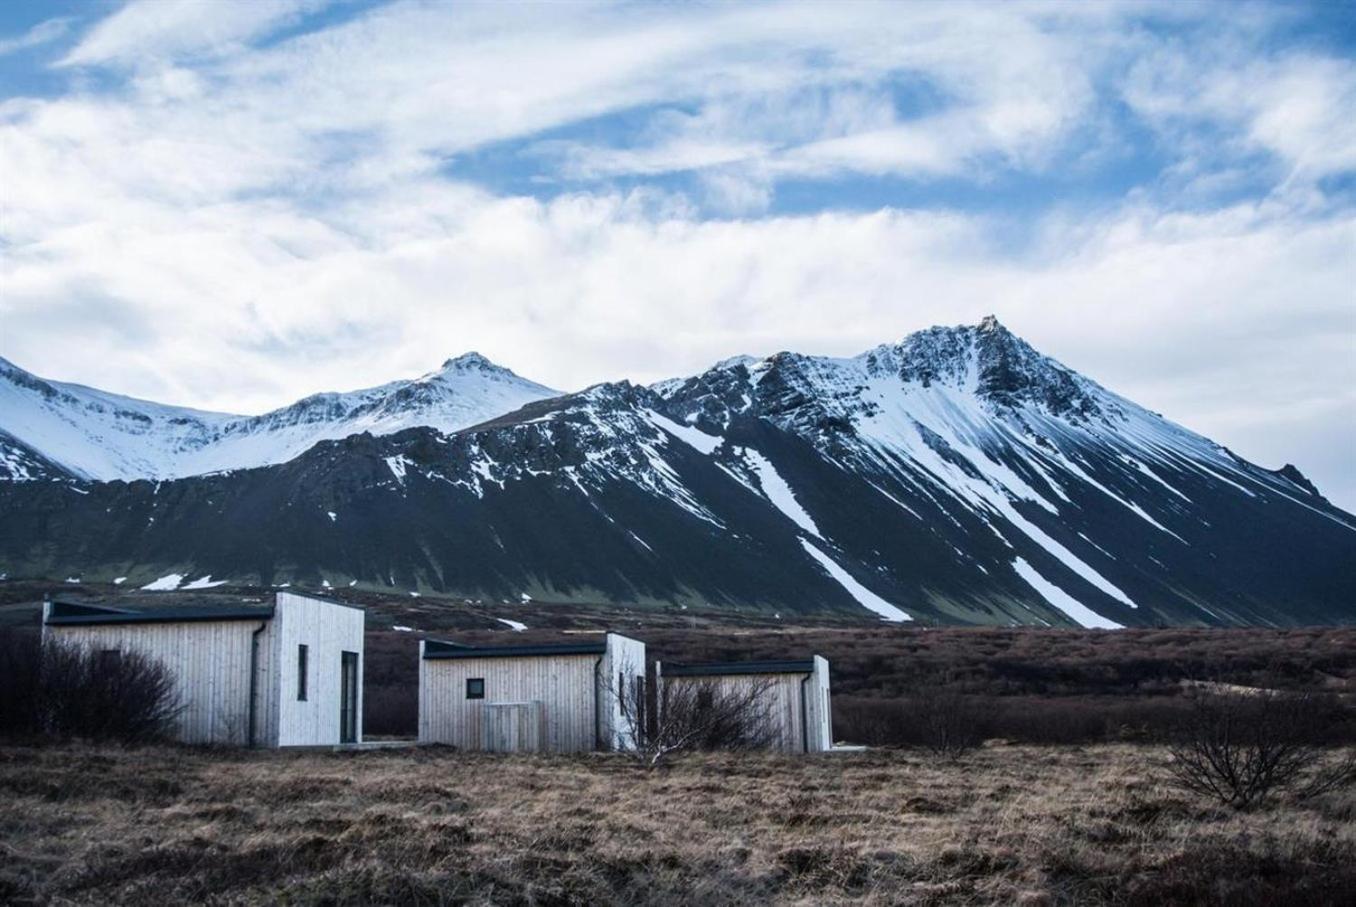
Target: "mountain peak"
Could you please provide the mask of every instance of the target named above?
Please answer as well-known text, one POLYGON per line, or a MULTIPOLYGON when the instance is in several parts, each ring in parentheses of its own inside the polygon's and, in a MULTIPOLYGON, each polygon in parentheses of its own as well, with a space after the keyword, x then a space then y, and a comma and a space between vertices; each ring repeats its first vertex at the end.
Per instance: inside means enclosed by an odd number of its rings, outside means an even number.
POLYGON ((999 322, 995 315, 990 314, 983 317, 976 328, 979 332, 988 333, 1009 333, 1005 327, 999 322))
POLYGON ((504 371, 504 369, 476 351, 469 351, 460 355, 446 360, 441 367, 442 372, 451 370, 460 371, 478 370, 483 371, 504 371))

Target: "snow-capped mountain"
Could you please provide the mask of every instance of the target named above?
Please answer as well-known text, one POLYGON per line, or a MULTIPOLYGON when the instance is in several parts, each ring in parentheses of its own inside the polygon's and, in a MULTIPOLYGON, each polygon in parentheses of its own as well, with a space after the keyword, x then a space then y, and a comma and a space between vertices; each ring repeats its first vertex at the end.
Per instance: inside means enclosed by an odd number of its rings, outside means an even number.
POLYGON ((77 477, 98 480, 150 478, 163 479, 286 462, 319 442, 362 432, 385 434, 423 425, 449 433, 559 392, 520 377, 473 352, 444 362, 443 368, 418 378, 346 393, 321 393, 260 416, 242 416, 169 406, 103 392, 84 386, 44 380, 0 358, 0 479, 23 480, 47 475, 23 464, 35 456, 77 477))
POLYGON ((1356 519, 1329 504, 1293 467, 1269 472, 1117 395, 1037 352, 990 318, 977 326, 930 329, 848 359, 781 354, 725 360, 700 375, 640 387, 622 382, 535 402, 458 432, 423 428, 323 442, 280 466, 159 483, 26 482, 0 487, 0 573, 151 581, 172 574, 254 582, 347 585, 481 597, 639 603, 656 607, 755 609, 771 615, 827 612, 866 619, 1099 626, 1171 624, 1285 625, 1356 622, 1356 519))

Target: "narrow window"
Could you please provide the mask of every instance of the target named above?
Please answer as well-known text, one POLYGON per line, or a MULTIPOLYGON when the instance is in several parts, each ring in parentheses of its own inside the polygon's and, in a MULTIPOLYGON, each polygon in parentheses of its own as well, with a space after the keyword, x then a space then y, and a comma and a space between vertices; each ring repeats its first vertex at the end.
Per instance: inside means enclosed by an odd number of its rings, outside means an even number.
POLYGON ((308 646, 303 644, 298 646, 297 659, 297 701, 307 701, 308 646))
POLYGON ((100 651, 99 658, 100 668, 106 672, 116 671, 121 667, 122 659, 122 653, 120 650, 112 649, 100 651))
POLYGON ((466 682, 466 699, 483 699, 485 694, 485 683, 483 678, 468 678, 466 682))

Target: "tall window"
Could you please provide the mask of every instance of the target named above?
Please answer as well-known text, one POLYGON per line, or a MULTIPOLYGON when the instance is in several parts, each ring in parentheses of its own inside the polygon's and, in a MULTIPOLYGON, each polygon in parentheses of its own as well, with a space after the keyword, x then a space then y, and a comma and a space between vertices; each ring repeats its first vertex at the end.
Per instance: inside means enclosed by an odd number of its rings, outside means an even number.
POLYGON ((466 699, 483 699, 485 694, 485 682, 483 678, 468 678, 466 682, 466 699))
POLYGON ((307 645, 298 645, 297 660, 297 701, 307 701, 308 648, 307 645))

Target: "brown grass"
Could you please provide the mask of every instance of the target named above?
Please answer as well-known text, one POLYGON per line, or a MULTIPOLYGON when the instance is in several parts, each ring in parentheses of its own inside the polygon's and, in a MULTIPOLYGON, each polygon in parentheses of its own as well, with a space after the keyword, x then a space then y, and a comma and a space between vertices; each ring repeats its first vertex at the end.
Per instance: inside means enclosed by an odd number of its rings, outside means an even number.
POLYGON ((937 904, 1344 904, 1356 888, 1356 798, 1349 793, 1247 813, 1221 809, 1167 787, 1162 750, 1118 745, 1083 748, 991 747, 952 767, 907 750, 794 758, 742 753, 693 756, 651 773, 618 756, 494 757, 431 749, 352 753, 249 753, 183 749, 0 748, 0 903, 246 904, 477 903, 569 904, 902 903, 937 904))

